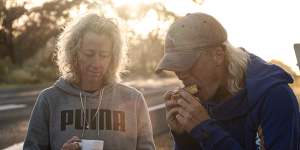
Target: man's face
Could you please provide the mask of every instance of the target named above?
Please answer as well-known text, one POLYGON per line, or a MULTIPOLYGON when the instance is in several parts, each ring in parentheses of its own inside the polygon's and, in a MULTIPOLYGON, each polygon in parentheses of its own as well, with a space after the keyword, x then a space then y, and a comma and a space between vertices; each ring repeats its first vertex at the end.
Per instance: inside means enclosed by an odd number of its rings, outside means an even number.
POLYGON ((100 35, 92 32, 87 32, 83 37, 80 50, 79 49, 78 58, 78 62, 80 77, 81 84, 90 85, 96 85, 102 83, 103 78, 107 71, 112 58, 112 41, 108 37, 104 35, 100 35))
POLYGON ((190 86, 188 85, 196 84, 198 88, 198 91, 197 96, 198 96, 200 100, 206 101, 214 97, 217 92, 218 88, 224 83, 225 74, 224 73, 224 52, 219 53, 220 49, 212 50, 202 52, 192 68, 187 71, 181 72, 175 72, 178 78, 182 81, 185 86, 190 86))

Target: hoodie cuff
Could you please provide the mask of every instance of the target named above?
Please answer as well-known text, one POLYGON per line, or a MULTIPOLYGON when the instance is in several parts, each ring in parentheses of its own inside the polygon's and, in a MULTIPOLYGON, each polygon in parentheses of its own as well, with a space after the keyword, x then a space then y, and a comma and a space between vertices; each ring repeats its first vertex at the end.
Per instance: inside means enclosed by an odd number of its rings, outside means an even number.
POLYGON ((213 146, 216 146, 220 141, 229 136, 229 134, 222 129, 222 128, 218 126, 216 120, 212 119, 209 119, 201 123, 191 130, 190 135, 195 139, 202 145, 204 149, 213 149, 213 146))
POLYGON ((189 134, 185 132, 180 134, 178 134, 175 132, 171 130, 171 132, 173 136, 175 143, 182 144, 188 143, 189 141, 187 137, 191 137, 190 136, 189 134))
POLYGON ((171 131, 172 134, 175 142, 174 145, 175 143, 175 150, 188 150, 197 149, 201 149, 199 144, 189 133, 185 132, 180 134, 176 134, 175 132, 171 131))

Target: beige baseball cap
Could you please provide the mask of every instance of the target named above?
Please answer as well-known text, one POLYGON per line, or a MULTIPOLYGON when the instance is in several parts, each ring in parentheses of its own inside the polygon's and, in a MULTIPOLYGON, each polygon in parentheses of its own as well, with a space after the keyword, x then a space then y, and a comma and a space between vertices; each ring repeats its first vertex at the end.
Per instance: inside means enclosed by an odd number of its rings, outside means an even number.
POLYGON ((175 21, 170 27, 168 31, 166 36, 165 41, 164 55, 156 69, 156 72, 159 72, 163 70, 176 71, 185 71, 191 68, 197 59, 201 50, 221 45, 221 44, 227 40, 227 35, 226 31, 222 25, 213 17, 207 14, 203 13, 192 13, 185 16, 175 21))

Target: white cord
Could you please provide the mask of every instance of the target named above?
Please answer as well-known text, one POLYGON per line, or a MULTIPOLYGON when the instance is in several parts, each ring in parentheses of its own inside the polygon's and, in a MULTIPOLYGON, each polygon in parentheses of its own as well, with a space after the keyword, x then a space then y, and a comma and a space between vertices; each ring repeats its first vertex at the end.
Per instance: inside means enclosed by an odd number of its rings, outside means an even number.
MULTIPOLYGON (((81 137, 83 137, 85 131, 86 123, 86 94, 85 97, 85 104, 83 104, 82 98, 82 94, 80 90, 80 96, 81 106, 83 111, 82 111, 84 116, 83 117, 83 129, 81 137)), ((94 115, 91 120, 92 121, 99 112, 102 101, 103 96, 104 92, 104 89, 106 88, 102 88, 99 94, 99 102, 96 113, 94 115)), ((99 130, 99 125, 98 128, 98 136, 100 135, 99 130)), ((82 117, 82 112, 81 115, 82 117)), ((89 124, 88 125, 89 127, 89 124)))
POLYGON ((85 98, 85 108, 82 100, 82 94, 80 90, 80 97, 81 105, 82 109, 81 107, 82 111, 81 112, 81 116, 83 119, 83 124, 81 124, 83 128, 82 131, 81 137, 83 137, 85 131, 86 123, 86 108, 85 110, 86 104, 86 95, 85 98), (82 115, 83 112, 83 117, 82 115))
MULTIPOLYGON (((101 93, 99 95, 99 102, 97 110, 92 120, 93 120, 95 116, 99 113, 101 102, 102 104, 102 100, 104 92, 104 87, 101 91, 101 93)), ((99 130, 99 120, 97 120, 98 122, 98 137, 100 135, 99 130)), ((98 116, 98 118, 99 118, 99 117, 98 116)))

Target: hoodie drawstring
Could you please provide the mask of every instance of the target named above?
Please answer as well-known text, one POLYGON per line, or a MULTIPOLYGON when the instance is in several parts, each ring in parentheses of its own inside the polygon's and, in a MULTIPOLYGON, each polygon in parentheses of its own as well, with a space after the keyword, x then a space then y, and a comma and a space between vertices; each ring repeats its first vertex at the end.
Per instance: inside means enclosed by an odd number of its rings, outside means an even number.
MULTIPOLYGON (((81 118, 83 118, 83 129, 82 132, 81 137, 83 137, 85 132, 85 131, 86 126, 89 130, 89 123, 87 122, 86 113, 86 96, 85 94, 85 99, 83 104, 82 96, 82 92, 80 90, 80 94, 81 108, 81 118), (82 116, 83 113, 83 117, 82 116)), ((91 121, 96 117, 99 112, 103 97, 104 92, 104 88, 102 88, 99 94, 99 102, 96 113, 94 115, 91 119, 90 121, 91 121)), ((99 126, 98 127, 98 136, 100 135, 99 126)))

